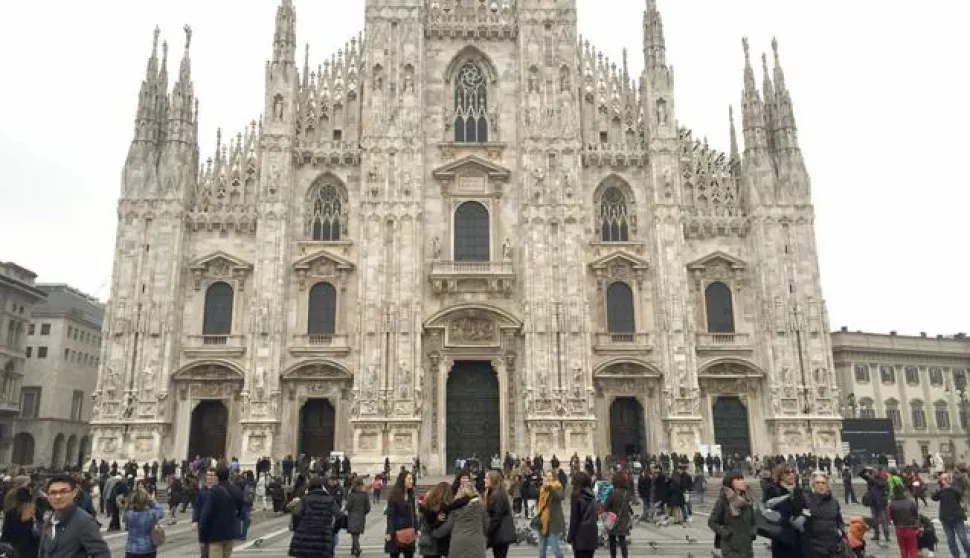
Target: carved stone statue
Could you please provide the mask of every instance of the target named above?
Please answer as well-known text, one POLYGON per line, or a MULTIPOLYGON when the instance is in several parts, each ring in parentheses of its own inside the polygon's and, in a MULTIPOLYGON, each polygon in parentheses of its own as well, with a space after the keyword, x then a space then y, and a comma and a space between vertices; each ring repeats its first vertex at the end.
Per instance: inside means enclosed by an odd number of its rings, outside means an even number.
POLYGON ((364 384, 362 387, 365 391, 369 392, 378 388, 379 377, 379 373, 376 365, 368 365, 367 375, 366 375, 364 384))
POLYGON ((258 366, 255 371, 253 381, 254 379, 254 387, 257 389, 263 389, 265 382, 265 370, 262 366, 258 366))
POLYGON ((122 419, 126 420, 131 418, 134 412, 134 407, 135 399, 133 394, 130 393, 126 395, 122 412, 122 419))
POLYGON ((436 261, 440 259, 442 250, 441 245, 440 237, 434 236, 431 241, 432 255, 432 259, 436 261))
POLYGON ((150 365, 145 370, 142 377, 142 390, 145 392, 152 392, 155 387, 155 380, 156 376, 155 371, 155 367, 150 365))
POLYGON ((276 95, 274 103, 274 114, 277 119, 282 119, 284 114, 284 101, 282 95, 276 95))
POLYGON ((411 374, 406 362, 401 361, 400 366, 400 384, 406 388, 410 387, 411 381, 411 374))
POLYGON ((547 388, 549 380, 548 372, 543 368, 539 368, 537 372, 537 386, 543 388, 547 388))
POLYGON ((666 101, 661 99, 656 102, 658 125, 666 125, 668 120, 668 114, 667 110, 666 101))
POLYGON ((506 238, 502 246, 503 258, 504 260, 509 261, 512 259, 512 246, 510 238, 506 238))

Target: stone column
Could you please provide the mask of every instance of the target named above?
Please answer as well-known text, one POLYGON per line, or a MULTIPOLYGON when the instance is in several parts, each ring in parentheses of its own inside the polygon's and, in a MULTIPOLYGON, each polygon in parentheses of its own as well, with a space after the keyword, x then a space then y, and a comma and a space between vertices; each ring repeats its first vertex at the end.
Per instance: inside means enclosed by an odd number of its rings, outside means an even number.
MULTIPOLYGON (((173 453, 173 458, 180 461, 186 458, 188 449, 191 425, 191 419, 192 411, 199 401, 189 399, 182 394, 177 402, 175 412, 176 416, 174 422, 175 427, 173 453)), ((190 456, 189 459, 194 459, 195 456, 190 456)))
POLYGON ((504 456, 509 447, 509 438, 508 434, 509 418, 509 407, 512 403, 508 394, 509 386, 509 380, 507 374, 507 369, 504 360, 500 358, 492 360, 491 364, 496 373, 499 385, 500 426, 500 456, 504 456))
POLYGON ((447 380, 452 368, 454 365, 454 360, 447 357, 441 359, 437 381, 437 423, 434 428, 437 428, 437 437, 439 457, 439 463, 442 473, 446 472, 448 466, 447 459, 446 418, 447 414, 446 401, 447 380))

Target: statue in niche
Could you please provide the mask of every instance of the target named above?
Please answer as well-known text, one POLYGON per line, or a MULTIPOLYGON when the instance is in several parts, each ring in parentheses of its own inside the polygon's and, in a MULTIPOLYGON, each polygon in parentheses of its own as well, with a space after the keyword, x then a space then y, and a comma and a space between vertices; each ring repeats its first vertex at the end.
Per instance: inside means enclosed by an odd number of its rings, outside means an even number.
POLYGON ((574 370, 573 379, 574 385, 579 386, 583 385, 583 372, 582 367, 578 366, 579 365, 574 365, 574 370))
POLYGON ((277 119, 282 119, 284 115, 284 101, 282 95, 276 95, 274 102, 274 114, 277 119))
POLYGON ((488 123, 493 136, 492 135, 493 140, 498 140, 500 129, 500 113, 498 103, 496 102, 491 104, 488 111, 488 123))
POLYGON ((256 368, 254 376, 254 387, 258 390, 263 389, 265 382, 265 369, 261 366, 256 368))
POLYGON ((432 259, 436 261, 440 260, 442 251, 441 242, 439 237, 436 236, 431 239, 432 259))
POLYGON ((376 365, 368 365, 368 371, 367 375, 365 379, 365 386, 363 386, 367 391, 371 391, 379 388, 379 373, 376 365))
POLYGON ((782 379, 785 386, 789 387, 793 387, 796 385, 795 376, 794 370, 788 367, 784 367, 782 371, 782 379))
POLYGON ((117 388, 118 376, 115 370, 112 367, 108 366, 106 368, 106 375, 104 388, 108 395, 112 396, 117 388))
POLYGON ((133 394, 130 393, 126 395, 122 412, 121 417, 126 420, 131 418, 134 412, 134 407, 135 399, 133 394))
POLYGON ((403 388, 401 392, 406 393, 407 389, 410 385, 411 381, 411 374, 406 362, 401 361, 400 366, 400 376, 399 381, 403 388))
POLYGON ((154 366, 148 366, 145 370, 142 377, 142 390, 149 393, 153 391, 155 386, 155 370, 154 366))
POLYGON ((538 76, 537 72, 534 68, 530 73, 528 81, 528 93, 538 93, 539 86, 538 85, 538 76))
POLYGON ((414 79, 413 70, 409 65, 405 70, 404 80, 403 87, 405 93, 414 93, 414 79))
POLYGON ((826 377, 826 369, 819 367, 814 370, 815 382, 817 386, 825 386, 827 378, 826 377))
POLYGON ((509 262, 512 258, 512 249, 511 240, 508 238, 506 238, 502 246, 503 259, 509 262))
POLYGON ((540 368, 537 373, 537 386, 543 388, 549 387, 548 383, 549 379, 548 372, 544 368, 540 368))
POLYGON ((666 125, 668 120, 668 115, 667 111, 666 102, 664 99, 659 99, 656 103, 658 125, 666 125))

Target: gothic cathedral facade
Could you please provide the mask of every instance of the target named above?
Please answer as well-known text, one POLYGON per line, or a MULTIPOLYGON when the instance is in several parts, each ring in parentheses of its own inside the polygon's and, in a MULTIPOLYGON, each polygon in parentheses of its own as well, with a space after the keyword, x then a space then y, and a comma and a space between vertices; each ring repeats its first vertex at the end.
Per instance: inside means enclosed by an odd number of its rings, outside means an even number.
POLYGON ((266 81, 264 115, 235 137, 219 138, 211 158, 201 161, 189 54, 190 28, 175 84, 168 86, 167 44, 158 52, 158 30, 139 98, 135 134, 124 169, 112 287, 94 407, 94 457, 121 460, 225 456, 252 463, 261 455, 348 453, 357 468, 421 458, 432 472, 446 470, 457 457, 658 453, 694 453, 703 445, 720 444, 723 453, 836 453, 840 446, 840 421, 825 307, 820 285, 810 187, 776 45, 771 71, 766 56, 760 90, 744 42, 742 149, 730 114, 731 146, 720 153, 677 122, 673 71, 667 62, 662 22, 655 0, 647 0, 643 26, 644 72, 630 76, 626 58, 615 64, 578 36, 575 0, 366 0, 365 31, 319 66, 298 60, 293 0, 281 0, 266 81))

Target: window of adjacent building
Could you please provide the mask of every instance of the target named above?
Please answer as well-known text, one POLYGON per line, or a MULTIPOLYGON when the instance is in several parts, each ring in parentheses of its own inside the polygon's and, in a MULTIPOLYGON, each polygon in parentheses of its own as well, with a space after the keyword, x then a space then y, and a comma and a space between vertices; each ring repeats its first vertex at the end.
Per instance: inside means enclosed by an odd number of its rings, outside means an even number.
POLYGON ((482 204, 474 201, 467 201, 458 206, 454 214, 454 238, 453 253, 455 261, 490 261, 490 226, 488 209, 482 204))
POLYGON ((930 453, 930 443, 927 441, 918 441, 919 446, 921 455, 924 458, 928 457, 930 453))
POLYGON ((918 401, 913 401, 910 403, 912 424, 915 429, 925 429, 927 426, 927 419, 925 410, 922 402, 918 401))
POLYGON ((856 382, 870 382, 870 372, 868 364, 858 364, 854 366, 855 378, 856 382))
POLYGON ((37 387, 25 387, 21 389, 20 418, 27 419, 36 419, 39 411, 39 404, 41 393, 41 388, 37 387))
POLYGON ((905 444, 901 442, 896 442, 896 458, 898 462, 905 462, 905 444))
POLYGON ((34 349, 30 346, 29 346, 25 348, 25 354, 26 358, 30 358, 32 355, 32 349, 34 349))
POLYGON ((39 347, 38 346, 37 354, 37 358, 44 359, 42 358, 47 358, 48 348, 49 347, 43 346, 39 347))
POLYGON ((934 404, 934 413, 937 427, 941 429, 950 429, 951 425, 950 420, 950 416, 947 404, 942 401, 940 401, 934 404))
POLYGON ((454 141, 460 143, 483 143, 488 141, 488 123, 487 84, 484 76, 478 66, 469 61, 464 64, 456 76, 454 91, 454 141))
POLYGON ((31 323, 28 327, 28 335, 34 335, 35 331, 35 324, 31 323))
POLYGON ((68 326, 67 331, 68 338, 69 337, 71 337, 74 331, 72 326, 68 326))
POLYGON ((919 371, 917 367, 913 366, 908 366, 904 368, 905 379, 906 383, 910 385, 919 385, 919 371))
POLYGON ((898 401, 891 399, 885 402, 885 406, 886 418, 890 419, 895 430, 901 430, 903 425, 901 413, 898 401))
POLYGON ((888 384, 895 383, 896 379, 895 374, 895 368, 890 365, 884 365, 880 367, 880 376, 882 383, 886 383, 888 384))
POLYGON ((941 368, 937 367, 929 368, 929 377, 931 385, 938 386, 943 385, 943 372, 941 368))
POLYGON ((705 289, 705 304, 707 323, 707 332, 712 333, 735 333, 735 326, 733 312, 733 299, 731 289, 723 282, 711 282, 705 289))
POLYGON ((206 292, 204 305, 203 326, 203 335, 225 336, 231 333, 232 326, 233 304, 234 293, 232 287, 224 282, 216 282, 209 286, 206 292))
POLYGON ((72 397, 71 420, 78 422, 82 420, 81 419, 83 408, 83 392, 80 390, 74 390, 72 397))
POLYGON ((876 416, 874 408, 874 403, 872 399, 868 398, 862 398, 859 402, 859 418, 875 418, 876 416))
POLYGON ((964 389, 966 386, 966 378, 967 374, 966 369, 960 368, 954 368, 953 371, 954 386, 958 389, 964 389))
POLYGON ((49 335, 51 330, 51 324, 47 323, 42 323, 41 326, 40 331, 40 335, 49 335))
POLYGON ((70 352, 70 350, 68 349, 64 349, 63 354, 64 359, 65 361, 69 360, 70 352))

